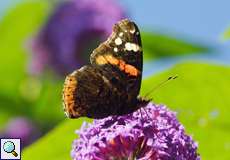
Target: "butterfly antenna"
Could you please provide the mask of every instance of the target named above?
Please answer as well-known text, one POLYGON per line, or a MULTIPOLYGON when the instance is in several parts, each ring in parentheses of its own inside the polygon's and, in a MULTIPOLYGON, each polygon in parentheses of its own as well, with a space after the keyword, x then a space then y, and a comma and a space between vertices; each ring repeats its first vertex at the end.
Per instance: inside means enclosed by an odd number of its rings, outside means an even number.
POLYGON ((159 84, 153 88, 148 92, 144 95, 144 98, 146 98, 155 91, 163 86, 170 81, 175 79, 179 77, 176 75, 177 76, 173 76, 167 77, 169 78, 159 84))

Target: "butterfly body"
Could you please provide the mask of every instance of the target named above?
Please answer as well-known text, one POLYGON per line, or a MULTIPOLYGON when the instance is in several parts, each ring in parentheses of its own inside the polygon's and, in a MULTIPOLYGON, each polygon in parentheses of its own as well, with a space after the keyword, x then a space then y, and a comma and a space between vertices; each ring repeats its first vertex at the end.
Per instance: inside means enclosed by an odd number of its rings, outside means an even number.
POLYGON ((130 113, 139 108, 144 103, 149 102, 138 98, 142 75, 142 53, 140 33, 135 23, 125 19, 114 25, 112 33, 109 38, 93 51, 90 57, 91 64, 84 66, 78 70, 67 76, 64 86, 63 94, 64 110, 68 117, 72 118, 76 118, 84 116, 92 118, 103 118, 112 115, 120 115, 130 113))

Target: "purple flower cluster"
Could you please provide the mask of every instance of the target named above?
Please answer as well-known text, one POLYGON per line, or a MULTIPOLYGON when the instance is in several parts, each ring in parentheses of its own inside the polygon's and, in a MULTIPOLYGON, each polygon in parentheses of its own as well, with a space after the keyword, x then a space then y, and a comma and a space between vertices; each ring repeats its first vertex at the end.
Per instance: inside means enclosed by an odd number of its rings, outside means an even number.
POLYGON ((81 129, 76 133, 79 134, 79 139, 76 139, 73 143, 71 155, 73 160, 135 160, 133 159, 142 160, 201 160, 197 152, 197 144, 193 141, 191 137, 185 134, 184 127, 177 121, 175 113, 168 110, 165 106, 149 103, 146 107, 138 110, 131 114, 120 116, 111 116, 100 120, 96 120, 91 124, 84 123, 81 129))
POLYGON ((28 145, 38 138, 40 135, 38 129, 36 128, 34 123, 28 119, 23 117, 16 117, 12 119, 6 124, 6 126, 2 132, 1 131, 0 137, 3 138, 20 138, 22 142, 22 147, 24 147, 28 145))
POLYGON ((75 69, 89 62, 89 55, 96 46, 108 36, 111 32, 112 25, 124 17, 124 12, 120 6, 111 0, 68 0, 60 3, 55 9, 52 14, 49 18, 47 22, 39 33, 32 41, 31 45, 32 51, 32 60, 30 63, 30 72, 34 74, 40 73, 47 67, 52 69, 57 73, 61 75, 71 72, 75 69))

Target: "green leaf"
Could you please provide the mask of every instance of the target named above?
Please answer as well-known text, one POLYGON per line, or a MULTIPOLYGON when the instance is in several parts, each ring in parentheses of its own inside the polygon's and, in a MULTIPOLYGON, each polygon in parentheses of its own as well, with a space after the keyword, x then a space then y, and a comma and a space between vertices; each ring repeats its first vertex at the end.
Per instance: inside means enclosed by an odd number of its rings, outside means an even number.
POLYGON ((203 159, 215 160, 224 159, 230 159, 230 127, 230 121, 229 117, 230 109, 230 101, 229 97, 230 93, 230 87, 228 87, 230 83, 230 68, 222 66, 213 65, 198 63, 182 63, 184 64, 179 64, 167 71, 156 76, 145 79, 142 86, 142 96, 153 86, 155 86, 170 76, 178 74, 179 78, 175 80, 162 87, 150 96, 155 103, 163 103, 173 110, 178 112, 178 118, 185 126, 187 132, 195 136, 193 138, 199 142, 199 151, 203 159))
POLYGON ((39 96, 36 100, 34 105, 33 106, 33 114, 31 118, 33 118, 36 122, 40 124, 41 127, 44 127, 45 130, 51 128, 58 122, 64 118, 64 115, 62 103, 62 97, 63 81, 57 81, 57 80, 50 77, 42 80, 42 88, 39 96))
POLYGON ((230 28, 228 28, 228 30, 227 28, 221 36, 221 38, 224 42, 225 41, 230 39, 230 28))
MULTIPOLYGON (((184 64, 179 64, 167 71, 157 75, 148 78, 143 81, 142 90, 142 96, 150 89, 166 79, 170 76, 177 74, 179 78, 169 83, 161 88, 152 97, 154 102, 166 104, 171 110, 178 112, 178 118, 185 126, 187 132, 194 136, 194 139, 199 142, 199 152, 203 159, 215 160, 224 159, 230 159, 229 150, 230 152, 230 122, 229 118, 230 108, 230 101, 229 97, 230 93, 230 88, 228 87, 230 83, 230 68, 221 66, 198 63, 182 63, 184 64)), ((83 120, 82 118, 78 120, 68 120, 61 124, 55 129, 32 145, 23 152, 23 160, 38 160, 42 159, 57 160, 66 160, 70 158, 71 143, 76 137, 74 130, 79 128, 83 120)))
POLYGON ((43 159, 56 160, 70 160, 70 153, 72 145, 73 140, 77 138, 77 135, 74 133, 76 129, 80 128, 83 121, 91 122, 89 121, 91 120, 84 118, 80 118, 82 119, 72 120, 66 120, 62 123, 56 128, 50 132, 45 136, 42 138, 37 142, 36 142, 28 148, 24 150, 22 157, 23 160, 39 160, 43 159))
POLYGON ((177 38, 170 36, 158 33, 150 32, 145 32, 141 33, 143 44, 144 59, 147 60, 162 57, 169 56, 173 56, 191 54, 195 54, 207 52, 209 50, 210 50, 207 46, 203 45, 183 39, 177 38))
POLYGON ((8 94, 14 94, 18 93, 18 88, 22 80, 26 77, 27 66, 26 57, 28 57, 28 53, 26 53, 25 47, 30 37, 37 29, 41 25, 44 18, 48 11, 48 4, 44 1, 38 1, 34 2, 27 2, 17 5, 15 8, 11 9, 9 13, 4 17, 0 24, 0 32, 1 36, 0 43, 0 50, 1 54, 0 61, 1 66, 5 66, 0 68, 0 74, 6 77, 1 79, 0 90, 8 94))
MULTIPOLYGON (((0 124, 1 125, 11 117, 17 115, 21 115, 26 112, 30 113, 31 109, 31 103, 23 98, 21 94, 21 87, 27 77, 27 60, 28 54, 25 49, 29 39, 32 35, 42 23, 46 16, 48 12, 49 6, 47 2, 43 1, 38 1, 34 2, 30 1, 26 1, 10 9, 8 13, 4 16, 0 23, 0 36, 1 34, 0 43, 0 54, 1 52, 0 61, 1 66, 0 69, 0 73, 2 76, 0 86, 1 113, 9 114, 0 116, 5 118, 1 119, 0 124)), ((32 93, 29 89, 27 92, 32 93)))

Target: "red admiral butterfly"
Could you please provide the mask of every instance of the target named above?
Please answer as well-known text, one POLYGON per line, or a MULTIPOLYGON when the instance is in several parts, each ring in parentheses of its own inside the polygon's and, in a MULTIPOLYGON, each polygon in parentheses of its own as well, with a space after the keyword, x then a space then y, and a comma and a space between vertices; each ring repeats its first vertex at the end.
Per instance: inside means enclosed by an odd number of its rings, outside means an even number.
POLYGON ((112 115, 121 115, 131 113, 149 102, 138 97, 141 83, 143 59, 141 42, 140 31, 135 23, 126 19, 119 22, 113 26, 113 32, 106 41, 99 45, 99 47, 94 50, 90 57, 91 65, 86 65, 75 71, 71 74, 67 76, 64 85, 63 94, 64 110, 67 116, 71 118, 76 118, 84 116, 92 118, 103 118, 112 115))

